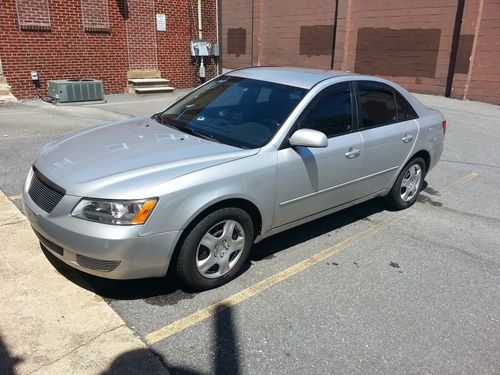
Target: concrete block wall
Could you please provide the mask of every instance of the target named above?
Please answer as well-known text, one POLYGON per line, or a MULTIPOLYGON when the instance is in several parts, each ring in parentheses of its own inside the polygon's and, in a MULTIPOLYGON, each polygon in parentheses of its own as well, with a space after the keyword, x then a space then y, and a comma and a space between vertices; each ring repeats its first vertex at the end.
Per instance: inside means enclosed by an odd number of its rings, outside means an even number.
POLYGON ((500 104, 500 7, 500 0, 464 0, 464 10, 455 62, 455 73, 450 81, 448 77, 457 10, 460 0, 311 0, 307 2, 293 2, 293 7, 288 0, 222 0, 223 58, 225 69, 253 65, 287 65, 353 71, 359 73, 383 76, 397 82, 412 91, 433 94, 444 95, 451 82, 451 97, 479 100, 500 104), (333 42, 334 29, 337 36, 333 42))

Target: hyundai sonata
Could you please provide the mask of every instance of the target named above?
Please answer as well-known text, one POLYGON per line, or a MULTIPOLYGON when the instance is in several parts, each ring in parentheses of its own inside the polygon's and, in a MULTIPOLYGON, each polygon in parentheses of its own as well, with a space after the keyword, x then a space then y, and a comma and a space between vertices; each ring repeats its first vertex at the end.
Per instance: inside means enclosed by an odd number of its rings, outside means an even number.
POLYGON ((197 88, 160 113, 82 130, 52 142, 42 149, 29 172, 23 193, 25 212, 43 246, 62 261, 79 270, 106 278, 125 279, 164 276, 170 267, 192 289, 203 290, 222 285, 235 277, 256 242, 282 231, 378 196, 384 196, 396 209, 404 209, 415 203, 427 172, 435 166, 442 152, 446 123, 440 112, 426 107, 405 89, 385 79, 332 71, 262 67, 236 70, 218 77, 197 88))

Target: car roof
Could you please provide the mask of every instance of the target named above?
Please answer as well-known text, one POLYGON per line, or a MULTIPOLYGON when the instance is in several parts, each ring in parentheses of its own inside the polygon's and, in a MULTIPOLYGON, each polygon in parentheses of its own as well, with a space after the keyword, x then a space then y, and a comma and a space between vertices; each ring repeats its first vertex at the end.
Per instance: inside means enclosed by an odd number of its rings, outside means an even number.
POLYGON ((252 67, 250 68, 244 68, 231 71, 225 74, 232 76, 259 80, 309 89, 318 83, 326 79, 341 76, 357 76, 356 74, 349 72, 345 72, 330 70, 315 69, 291 67, 252 67))

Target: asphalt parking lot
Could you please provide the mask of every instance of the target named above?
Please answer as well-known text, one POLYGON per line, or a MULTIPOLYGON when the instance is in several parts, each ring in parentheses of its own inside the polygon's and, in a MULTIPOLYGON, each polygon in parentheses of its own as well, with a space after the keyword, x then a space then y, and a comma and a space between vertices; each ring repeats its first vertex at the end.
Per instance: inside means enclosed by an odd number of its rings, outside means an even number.
MULTIPOLYGON (((445 151, 439 164, 426 177, 427 185, 416 205, 405 211, 389 211, 380 200, 374 200, 279 234, 257 245, 245 270, 236 280, 218 289, 196 294, 184 290, 171 278, 120 282, 102 280, 70 269, 48 256, 49 260, 69 281, 102 296, 159 358, 171 374, 232 374, 431 373, 496 374, 500 368, 500 153, 497 140, 500 136, 500 107, 483 103, 467 102, 419 94, 423 102, 442 111, 448 122, 445 151)), ((38 149, 45 143, 71 130, 160 110, 179 93, 170 96, 136 97, 111 96, 107 104, 81 107, 54 107, 47 103, 33 102, 0 107, 0 188, 19 208, 21 185, 38 149)))

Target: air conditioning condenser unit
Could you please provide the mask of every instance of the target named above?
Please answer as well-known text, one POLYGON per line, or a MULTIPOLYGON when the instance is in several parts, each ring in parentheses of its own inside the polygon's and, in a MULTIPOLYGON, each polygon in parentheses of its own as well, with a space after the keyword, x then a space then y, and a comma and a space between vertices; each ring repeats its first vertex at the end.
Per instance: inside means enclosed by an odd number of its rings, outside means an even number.
POLYGON ((100 101, 104 99, 103 85, 101 80, 85 79, 71 79, 67 80, 48 80, 48 96, 60 103, 74 102, 91 101, 100 101))

